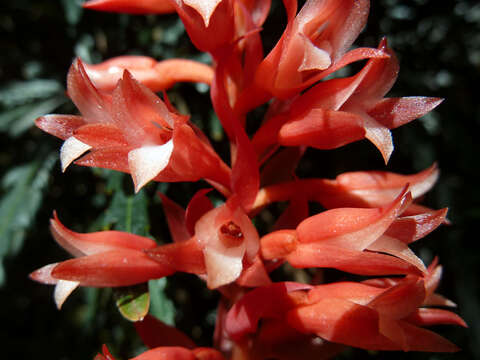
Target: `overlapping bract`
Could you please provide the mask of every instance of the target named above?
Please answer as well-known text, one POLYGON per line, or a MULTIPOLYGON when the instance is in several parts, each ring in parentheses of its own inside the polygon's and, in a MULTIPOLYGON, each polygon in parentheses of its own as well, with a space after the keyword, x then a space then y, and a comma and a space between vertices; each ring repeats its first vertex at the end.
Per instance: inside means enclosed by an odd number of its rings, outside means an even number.
MULTIPOLYGON (((220 350, 197 348, 184 334, 148 316, 135 327, 150 350, 134 359, 274 359, 287 360, 302 358, 328 359, 342 350, 343 345, 375 350, 458 351, 457 347, 423 326, 442 324, 466 325, 461 318, 451 312, 429 306, 453 306, 452 302, 435 293, 442 271, 436 260, 427 268, 408 246, 447 221, 447 209, 432 210, 417 203, 440 176, 436 164, 415 175, 403 175, 382 171, 361 171, 339 174, 336 179, 298 178, 294 172, 308 146, 326 151, 366 138, 378 148, 387 164, 394 147, 390 130, 410 122, 435 108, 442 99, 425 97, 386 98, 400 71, 395 54, 383 38, 377 48, 350 48, 365 25, 369 9, 369 0, 307 0, 298 14, 296 0, 283 0, 287 16, 287 27, 270 53, 265 56, 260 32, 271 5, 269 0, 178 0, 164 1, 92 0, 83 6, 91 9, 137 13, 163 13, 177 11, 195 47, 212 55, 213 66, 182 59, 157 60, 139 56, 121 56, 93 66, 76 60, 70 69, 67 81, 68 94, 82 115, 47 115, 37 119, 37 127, 65 141, 60 152, 63 171, 71 163, 119 170, 131 174, 137 191, 151 180, 172 182, 205 180, 226 199, 215 208, 207 196, 208 188, 196 192, 185 209, 166 196, 161 196, 173 243, 160 245, 148 238, 114 231, 80 234, 66 229, 55 216, 50 223, 54 239, 76 258, 46 266, 30 274, 34 280, 56 285, 55 296, 58 308, 77 286, 113 287, 131 285, 180 272, 194 273, 222 295, 218 308, 214 344, 220 350), (211 102, 230 143, 230 166, 225 165, 202 132, 174 109, 164 94, 164 101, 152 91, 165 91, 179 81, 202 82, 211 86, 211 102), (286 262, 295 268, 334 269, 365 276, 398 276, 316 285, 288 282, 272 283, 269 273, 286 262), (288 201, 288 206, 260 238, 253 219, 270 203, 288 201), (269 108, 250 136, 246 129, 246 115, 263 103, 269 108), (347 78, 333 77, 336 71, 358 60, 367 60, 361 71, 347 78), (308 202, 318 202, 327 210, 311 215, 308 202)), ((106 347, 96 360, 113 360, 106 347)))

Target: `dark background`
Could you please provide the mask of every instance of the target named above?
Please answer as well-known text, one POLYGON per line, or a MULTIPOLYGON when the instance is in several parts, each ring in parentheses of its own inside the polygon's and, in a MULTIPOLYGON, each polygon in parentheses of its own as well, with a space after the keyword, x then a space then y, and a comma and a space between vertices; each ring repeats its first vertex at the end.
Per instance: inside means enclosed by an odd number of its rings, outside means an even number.
MULTIPOLYGON (((45 161, 62 143, 31 126, 35 117, 49 112, 74 113, 75 109, 64 97, 65 76, 73 58, 78 55, 88 62, 98 62, 109 57, 127 54, 140 54, 158 58, 185 57, 209 60, 193 48, 176 16, 133 16, 82 11, 75 0, 2 1, 0 16, 0 167, 3 201, 25 177, 20 174, 6 179, 12 168, 41 161, 23 190, 33 188, 32 194, 25 197, 25 208, 18 214, 7 213, 11 206, 0 206, 0 259, 4 262, 0 291, 0 338, 3 344, 1 358, 74 359, 90 359, 107 342, 114 353, 128 357, 142 348, 130 325, 120 317, 111 300, 109 291, 81 289, 70 298, 60 313, 54 306, 51 287, 28 281, 28 273, 45 264, 65 259, 66 255, 53 241, 48 232, 48 220, 53 209, 57 209, 66 225, 80 231, 88 231, 111 199, 100 194, 105 188, 105 177, 86 168, 72 167, 62 176, 58 165, 45 161)), ((480 117, 479 85, 480 75, 480 4, 476 1, 452 1, 418 0, 412 1, 378 0, 373 2, 367 27, 355 45, 376 47, 384 34, 400 59, 401 69, 398 80, 389 96, 434 96, 446 99, 432 114, 392 132, 396 148, 388 166, 389 171, 412 174, 438 161, 442 176, 435 188, 426 196, 425 204, 434 208, 449 207, 450 226, 444 226, 415 245, 415 250, 427 261, 437 254, 445 269, 439 292, 458 303, 458 313, 469 323, 469 329, 442 327, 434 329, 460 346, 464 350, 456 354, 407 354, 412 359, 480 359, 480 329, 477 230, 480 218, 479 161, 480 152, 477 145, 480 117)), ((204 291, 202 285, 189 276, 173 276, 166 292, 178 308, 175 317, 178 326, 188 333, 201 345, 209 345, 214 296, 204 291)), ((342 172, 371 169, 385 169, 381 157, 371 144, 364 141, 330 152, 309 150, 300 168, 311 176, 333 177, 342 172)), ((215 140, 214 146, 224 150, 225 144, 211 111, 208 95, 201 86, 180 84, 169 93, 177 107, 192 114, 192 120, 198 124, 215 140)), ((273 35, 265 38, 267 49, 281 33, 285 19, 281 4, 274 0, 274 7, 264 29, 273 35)), ((150 200, 150 232, 157 237, 164 237, 165 225, 158 202, 150 200)), ((353 349, 341 356, 348 359, 405 358, 403 353, 373 353, 353 349)), ((197 187, 177 184, 174 189, 162 188, 173 198, 184 205, 197 187)), ((156 188, 150 186, 145 193, 149 199, 155 199, 156 188)), ((126 192, 131 192, 130 183, 125 183, 126 192)))

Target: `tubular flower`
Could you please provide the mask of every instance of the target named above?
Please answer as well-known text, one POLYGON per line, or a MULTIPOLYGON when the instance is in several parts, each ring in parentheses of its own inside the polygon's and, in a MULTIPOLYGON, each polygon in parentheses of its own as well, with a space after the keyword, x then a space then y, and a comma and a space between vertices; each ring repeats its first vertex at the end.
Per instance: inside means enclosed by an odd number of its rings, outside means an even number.
POLYGON ((341 208, 330 210, 308 218, 301 222, 295 230, 281 230, 268 234, 261 239, 261 256, 266 260, 282 259, 288 261, 292 266, 300 268, 309 267, 329 267, 361 275, 412 274, 421 275, 426 269, 421 260, 413 254, 406 244, 396 237, 387 235, 387 231, 411 201, 411 194, 405 190, 396 200, 387 206, 380 208, 367 209, 363 208, 341 208))
POLYGON ((369 0, 332 0, 318 1, 308 0, 296 16, 296 1, 283 1, 286 6, 288 21, 287 28, 276 46, 260 65, 255 78, 259 87, 266 88, 273 96, 285 99, 297 93, 349 63, 367 58, 388 56, 381 51, 369 48, 360 48, 347 52, 347 50, 352 44, 366 23, 369 7, 369 0))
POLYGON ((371 350, 388 350, 450 352, 459 351, 456 346, 440 336, 419 326, 444 324, 467 325, 460 317, 449 311, 422 307, 428 297, 424 279, 412 276, 397 280, 395 284, 380 286, 368 285, 364 283, 341 282, 311 287, 296 285, 289 283, 277 283, 256 289, 248 293, 234 305, 227 315, 227 330, 230 336, 238 341, 254 334, 257 330, 260 319, 273 319, 282 321, 293 329, 305 334, 314 334, 325 340, 371 350), (261 305, 266 303, 276 304, 274 308, 261 305))
POLYGON ((86 152, 91 152, 75 162, 81 165, 102 167, 131 173, 137 191, 151 180, 162 181, 194 181, 205 178, 228 188, 230 181, 230 170, 220 159, 201 132, 187 121, 187 117, 173 112, 156 95, 143 85, 134 80, 127 70, 112 93, 100 92, 91 82, 80 60, 76 60, 70 69, 67 83, 68 93, 83 116, 53 115, 44 116, 36 120, 37 126, 47 132, 65 140, 60 153, 62 168, 65 171, 69 164, 86 152))
POLYGON ((123 76, 124 70, 128 70, 135 79, 140 82, 154 92, 170 89, 176 82, 201 82, 210 85, 213 78, 213 71, 211 67, 205 64, 191 60, 181 59, 170 59, 157 62, 155 59, 144 56, 133 56, 131 55, 112 58, 99 64, 88 64, 84 63, 83 65, 88 76, 96 88, 100 91, 110 92, 114 90, 118 82, 123 76))
POLYGON ((158 264, 148 257, 142 250, 156 247, 156 242, 148 238, 128 233, 116 231, 104 231, 85 234, 73 232, 62 225, 55 214, 50 223, 51 232, 56 242, 76 258, 59 263, 49 264, 31 273, 30 278, 43 283, 56 285, 54 295, 54 299, 59 309, 66 299, 77 286, 107 287, 127 286, 170 275, 174 270, 170 267, 158 264))

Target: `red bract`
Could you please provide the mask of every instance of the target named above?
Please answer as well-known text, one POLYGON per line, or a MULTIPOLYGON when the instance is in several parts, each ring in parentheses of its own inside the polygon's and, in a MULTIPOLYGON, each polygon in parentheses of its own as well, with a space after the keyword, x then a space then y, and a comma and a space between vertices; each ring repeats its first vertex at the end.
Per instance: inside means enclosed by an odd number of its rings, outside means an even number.
POLYGON ((166 104, 147 88, 133 79, 127 70, 112 93, 99 92, 89 79, 81 62, 77 60, 71 67, 68 77, 68 93, 83 116, 48 115, 37 119, 36 124, 43 130, 65 140, 61 150, 62 169, 65 170, 69 164, 90 149, 90 153, 75 162, 80 165, 102 167, 131 173, 137 191, 150 180, 165 181, 194 181, 205 178, 226 187, 230 187, 230 171, 213 150, 202 133, 187 121, 187 117, 171 111, 166 104))

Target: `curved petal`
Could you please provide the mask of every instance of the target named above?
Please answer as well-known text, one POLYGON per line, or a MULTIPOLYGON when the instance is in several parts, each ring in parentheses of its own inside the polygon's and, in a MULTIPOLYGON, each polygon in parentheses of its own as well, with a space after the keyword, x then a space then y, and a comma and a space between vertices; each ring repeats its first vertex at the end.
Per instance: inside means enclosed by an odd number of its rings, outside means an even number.
POLYGON ((103 231, 83 234, 72 231, 65 227, 58 219, 56 212, 54 212, 53 217, 50 221, 50 230, 57 243, 70 253, 75 256, 91 255, 117 249, 131 249, 140 250, 157 247, 157 245, 155 241, 145 237, 125 232, 115 231, 103 231))
POLYGON ((163 266, 154 261, 141 251, 133 250, 122 250, 118 249, 65 261, 57 265, 52 271, 52 276, 60 280, 78 281, 80 286, 105 287, 127 286, 145 282, 151 279, 157 279, 171 274, 175 271, 170 267, 163 266))
POLYGON ((35 125, 42 130, 48 133, 61 139, 66 140, 73 135, 74 131, 85 124, 84 120, 81 116, 69 115, 56 115, 53 114, 40 117, 35 120, 35 125))
POLYGON ((60 157, 62 172, 65 172, 66 168, 75 160, 87 151, 92 148, 89 144, 84 143, 73 136, 71 136, 66 139, 62 146, 60 150, 60 157))
POLYGON ((170 140, 163 145, 151 146, 146 146, 131 150, 128 154, 128 161, 135 188, 135 192, 137 192, 146 184, 151 180, 158 176, 161 171, 167 167, 174 149, 173 140, 170 140))

